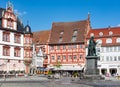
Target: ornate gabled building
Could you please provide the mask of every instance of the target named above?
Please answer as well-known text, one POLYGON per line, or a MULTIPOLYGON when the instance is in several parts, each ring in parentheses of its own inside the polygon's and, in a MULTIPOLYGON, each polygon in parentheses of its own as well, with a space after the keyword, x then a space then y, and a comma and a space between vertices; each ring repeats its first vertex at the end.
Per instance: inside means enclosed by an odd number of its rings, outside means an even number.
POLYGON ((49 46, 50 64, 49 67, 53 68, 55 70, 59 70, 71 73, 74 71, 80 71, 84 69, 85 63, 85 53, 86 55, 85 50, 85 39, 87 34, 91 27, 90 24, 89 16, 88 14, 88 19, 74 22, 60 22, 54 23, 53 22, 51 31, 50 35, 49 46), (58 68, 55 66, 58 64, 60 64, 60 67, 58 68))
MULTIPOLYGON (((112 75, 119 74, 120 76, 120 27, 110 27, 106 28, 92 29, 91 29, 88 34, 86 41, 87 44, 90 42, 88 41, 91 36, 94 36, 95 41, 96 39, 97 45, 97 52, 100 57, 99 61, 98 62, 98 68, 101 75, 105 75, 107 74, 112 75)), ((86 51, 87 53, 87 50, 86 51)))
POLYGON ((1 8, 0 9, 0 71, 6 71, 7 73, 11 71, 26 71, 26 73, 29 73, 28 69, 28 65, 30 65, 32 57, 32 50, 31 46, 32 42, 32 35, 30 27, 27 25, 25 28, 19 18, 15 15, 12 3, 10 2, 8 2, 6 8, 7 9, 1 8))

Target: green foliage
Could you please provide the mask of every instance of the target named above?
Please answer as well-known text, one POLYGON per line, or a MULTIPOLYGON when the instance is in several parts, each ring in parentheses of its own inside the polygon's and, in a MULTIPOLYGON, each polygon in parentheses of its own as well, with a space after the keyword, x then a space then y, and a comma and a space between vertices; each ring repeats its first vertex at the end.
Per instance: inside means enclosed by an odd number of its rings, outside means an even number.
POLYGON ((78 72, 75 72, 73 73, 74 77, 78 76, 78 72))
POLYGON ((61 63, 62 62, 56 62, 55 66, 54 64, 55 67, 60 68, 62 66, 61 63))
POLYGON ((52 75, 52 71, 50 71, 49 70, 48 75, 52 75))

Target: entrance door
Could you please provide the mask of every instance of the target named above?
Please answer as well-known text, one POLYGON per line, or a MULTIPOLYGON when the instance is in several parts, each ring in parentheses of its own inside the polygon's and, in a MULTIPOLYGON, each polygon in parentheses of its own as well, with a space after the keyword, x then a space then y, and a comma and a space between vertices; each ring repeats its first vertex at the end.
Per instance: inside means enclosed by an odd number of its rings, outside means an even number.
POLYGON ((115 68, 111 68, 110 71, 111 76, 112 76, 116 75, 117 71, 117 69, 115 68))
POLYGON ((104 75, 106 75, 107 69, 101 69, 101 73, 104 75))

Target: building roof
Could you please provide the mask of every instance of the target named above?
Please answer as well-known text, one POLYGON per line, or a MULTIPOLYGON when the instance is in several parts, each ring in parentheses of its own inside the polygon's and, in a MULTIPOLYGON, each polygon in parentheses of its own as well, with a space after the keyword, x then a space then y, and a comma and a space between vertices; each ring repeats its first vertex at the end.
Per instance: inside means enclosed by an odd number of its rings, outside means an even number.
POLYGON ((88 21, 86 20, 81 20, 83 21, 69 22, 61 22, 53 23, 52 26, 52 30, 51 31, 49 44, 58 44, 71 43, 75 43, 84 42, 85 36, 85 32, 86 30, 84 29, 87 29, 88 21), (77 30, 76 39, 75 41, 72 41, 72 37, 75 36, 73 34, 75 30, 77 30), (61 43, 60 40, 59 42, 60 38, 62 38, 62 39, 61 43), (64 34, 61 34, 62 33, 64 34))
POLYGON ((108 28, 91 29, 89 32, 87 36, 87 39, 89 39, 91 37, 92 34, 94 36, 95 40, 101 40, 101 41, 97 41, 100 42, 101 46, 119 46, 120 45, 120 42, 117 42, 117 39, 120 38, 120 27, 108 27, 108 28), (108 43, 107 40, 109 40, 110 39, 110 42, 108 43), (112 40, 112 41, 111 40, 112 40), (101 42, 102 41, 102 42, 101 42), (102 43, 102 44, 101 43, 102 43))
POLYGON ((38 44, 44 44, 48 43, 49 39, 50 30, 47 30, 45 31, 33 32, 33 43, 38 44))
POLYGON ((87 36, 90 37, 91 34, 94 34, 95 37, 102 37, 111 36, 120 35, 120 27, 110 27, 106 28, 92 29, 90 30, 87 36), (102 33, 103 33, 103 35, 99 34, 102 33), (111 34, 110 36, 110 32, 112 32, 111 34))

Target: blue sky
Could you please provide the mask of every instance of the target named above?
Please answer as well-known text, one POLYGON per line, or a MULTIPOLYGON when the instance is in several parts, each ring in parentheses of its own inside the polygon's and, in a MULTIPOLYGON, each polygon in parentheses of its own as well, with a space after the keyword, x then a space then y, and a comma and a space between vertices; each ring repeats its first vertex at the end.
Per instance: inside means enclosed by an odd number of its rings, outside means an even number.
MULTIPOLYGON (((84 20, 87 18, 88 12, 90 12, 91 20, 91 24, 92 28, 102 28, 110 26, 120 26, 120 0, 9 0, 13 3, 15 12, 17 12, 18 13, 21 20, 22 20, 25 26, 27 23, 28 20, 33 32, 36 31, 47 30, 51 29, 53 21, 54 22, 68 22, 84 20)), ((5 8, 8 0, 0 0, 0 7, 1 7, 5 8)))

